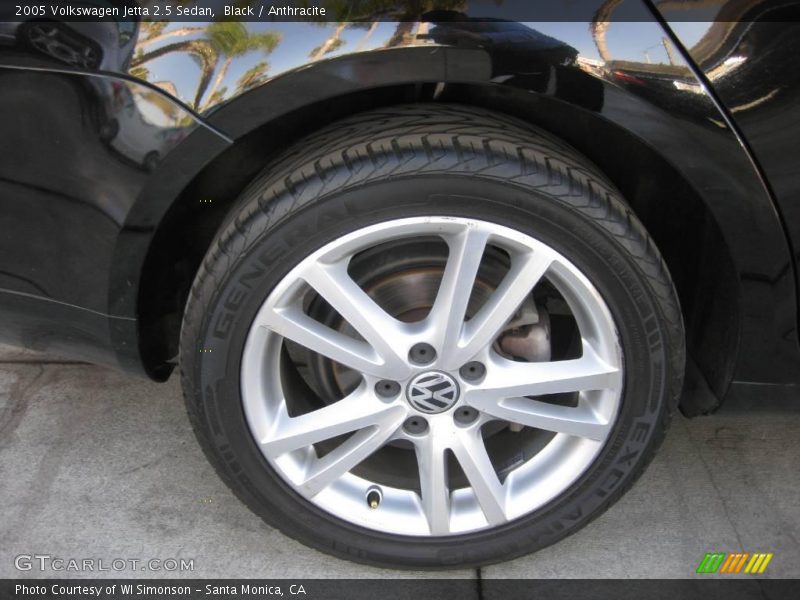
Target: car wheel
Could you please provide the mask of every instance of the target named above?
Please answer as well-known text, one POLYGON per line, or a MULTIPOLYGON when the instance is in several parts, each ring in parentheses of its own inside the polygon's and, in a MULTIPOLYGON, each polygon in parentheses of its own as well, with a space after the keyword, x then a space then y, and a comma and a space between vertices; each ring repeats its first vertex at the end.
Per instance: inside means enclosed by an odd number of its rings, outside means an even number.
POLYGON ((396 567, 472 566, 508 559, 546 546, 581 528, 611 505, 636 480, 662 440, 682 384, 684 353, 682 321, 673 285, 657 249, 612 184, 587 159, 562 142, 525 123, 482 110, 446 105, 410 105, 375 111, 341 121, 303 141, 267 167, 242 196, 207 255, 187 303, 181 342, 182 377, 189 413, 202 446, 224 480, 266 522, 305 544, 359 562, 396 567))

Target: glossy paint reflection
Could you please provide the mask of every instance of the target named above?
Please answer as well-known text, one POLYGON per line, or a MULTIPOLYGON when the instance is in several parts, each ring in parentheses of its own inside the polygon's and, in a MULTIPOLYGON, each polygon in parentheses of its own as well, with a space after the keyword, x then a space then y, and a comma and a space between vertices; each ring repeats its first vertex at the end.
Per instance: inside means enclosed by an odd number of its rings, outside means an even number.
MULTIPOLYGON (((217 106, 294 69, 313 67, 316 62, 371 51, 403 47, 430 46, 483 49, 493 57, 493 83, 508 83, 512 78, 540 74, 535 68, 545 65, 580 68, 596 75, 604 75, 614 70, 619 81, 625 82, 625 68, 665 79, 676 78, 694 83, 691 72, 681 65, 676 53, 657 25, 642 12, 643 21, 587 26, 587 22, 555 22, 523 23, 475 18, 459 11, 436 11, 425 15, 427 19, 414 22, 316 23, 143 23, 129 73, 152 82, 167 82, 181 101, 199 112, 206 112, 217 106), (659 69, 666 58, 674 69, 659 69)), ((583 16, 589 22, 601 15, 602 2, 584 4, 583 16)), ((629 2, 616 10, 628 19, 637 17, 629 2)), ((525 87, 525 81, 516 81, 517 87, 525 87)), ((502 15, 502 3, 496 11, 502 15)))
POLYGON ((717 14, 729 20, 717 23, 685 23, 686 13, 671 5, 661 7, 665 17, 713 86, 715 91, 740 128, 771 185, 782 213, 785 226, 792 240, 796 258, 800 256, 800 181, 797 166, 800 162, 800 146, 797 142, 800 131, 800 112, 796 108, 800 102, 800 73, 794 64, 800 44, 800 1, 771 2, 760 0, 714 3, 717 14), (746 19, 746 22, 731 22, 737 19, 746 19))
POLYGON ((27 61, 39 59, 45 64, 67 68, 121 72, 127 70, 135 47, 138 42, 139 23, 132 21, 68 22, 40 19, 33 19, 20 23, 0 23, 0 50, 28 53, 27 61))
POLYGON ((116 243, 132 205, 145 182, 158 171, 159 164, 198 124, 195 118, 161 90, 126 78, 86 75, 70 71, 64 60, 78 55, 57 51, 45 57, 40 46, 23 48, 6 44, 0 52, 0 126, 0 205, 3 233, 0 237, 0 316, 8 342, 115 365, 119 363, 111 347, 111 331, 121 326, 129 336, 135 333, 135 318, 109 312, 109 282, 116 243))
MULTIPOLYGON (((332 22, 53 24, 0 25, 0 135, 14 143, 0 148, 0 210, 19 233, 0 252, 3 289, 95 312, 99 333, 95 348, 135 370, 139 359, 137 334, 122 325, 109 334, 105 316, 137 323, 137 291, 150 242, 177 197, 210 162, 255 131, 279 132, 283 124, 308 115, 322 123, 331 97, 347 99, 376 90, 406 90, 398 101, 432 101, 469 102, 503 107, 569 141, 600 164, 616 148, 599 148, 593 128, 603 124, 657 153, 699 197, 726 238, 741 285, 734 293, 743 315, 741 338, 724 342, 749 348, 752 355, 767 357, 778 347, 773 364, 742 355, 736 368, 740 379, 773 380, 797 362, 798 350, 776 340, 797 338, 794 285, 784 231, 763 181, 702 80, 697 78, 678 45, 641 0, 603 0, 557 4, 564 20, 518 21, 519 3, 415 2, 369 2, 365 14, 344 13, 332 22), (25 238, 36 250, 20 262, 16 253, 25 238), (14 148, 24 148, 27 163, 14 148), (752 319, 759 311, 770 318, 752 319)), ((765 62, 762 67, 747 51, 755 29, 716 30, 693 41, 694 55, 749 134, 760 160, 775 165, 772 135, 746 123, 749 115, 786 99, 765 62)), ((616 183, 633 196, 648 185, 639 173, 620 169, 616 183)), ((782 186, 793 187, 785 164, 764 169, 782 186)), ((40 331, 52 326, 48 309, 40 309, 40 331)), ((350 11, 352 3, 329 2, 332 7, 350 11)), ((792 64, 789 56, 774 54, 784 64, 792 64)))
MULTIPOLYGON (((800 179, 797 166, 800 162, 800 110, 800 73, 796 66, 797 51, 800 46, 800 3, 795 0, 778 2, 763 0, 719 1, 706 3, 705 11, 712 10, 719 22, 690 22, 693 7, 666 2, 657 5, 736 124, 769 185, 786 234, 793 248, 795 266, 800 258, 800 179)), ((783 356, 796 351, 798 344, 797 328, 785 322, 776 322, 777 315, 761 306, 753 306, 753 316, 747 323, 751 336, 768 337, 773 330, 777 334, 772 344, 783 356)), ((770 270, 751 268, 742 274, 743 285, 752 288, 762 299, 777 293, 780 282, 793 276, 800 295, 800 281, 791 261, 773 263, 770 270)), ((753 357, 754 361, 773 362, 774 353, 753 357)), ((792 310, 792 299, 786 298, 783 303, 786 310, 792 310)), ((767 259, 756 252, 755 258, 767 259)))

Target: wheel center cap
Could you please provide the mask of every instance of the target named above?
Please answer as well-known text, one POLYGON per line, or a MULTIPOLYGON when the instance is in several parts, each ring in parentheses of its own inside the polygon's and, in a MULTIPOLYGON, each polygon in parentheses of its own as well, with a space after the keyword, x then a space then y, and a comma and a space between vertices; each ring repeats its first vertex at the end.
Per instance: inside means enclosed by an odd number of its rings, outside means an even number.
POLYGON ((421 412, 430 414, 441 413, 451 408, 459 400, 459 388, 457 382, 452 377, 445 373, 437 371, 427 371, 415 376, 408 385, 406 393, 408 401, 413 407, 421 412))

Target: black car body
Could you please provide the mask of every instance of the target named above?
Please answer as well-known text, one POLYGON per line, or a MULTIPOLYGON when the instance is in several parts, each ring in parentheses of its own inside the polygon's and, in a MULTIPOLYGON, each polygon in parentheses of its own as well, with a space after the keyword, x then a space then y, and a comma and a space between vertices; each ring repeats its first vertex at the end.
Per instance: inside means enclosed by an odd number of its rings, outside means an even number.
POLYGON ((681 301, 689 361, 681 407, 686 414, 708 413, 731 396, 791 394, 800 386, 798 311, 800 248, 800 78, 796 60, 800 42, 800 3, 792 0, 719 0, 697 4, 651 0, 591 1, 553 4, 539 14, 525 2, 388 2, 379 10, 353 8, 325 24, 284 20, 219 24, 174 22, 63 22, 31 17, 0 25, 0 331, 3 342, 79 358, 165 381, 176 364, 181 321, 192 281, 215 235, 240 194, 263 166, 295 142, 332 122, 373 108, 421 102, 452 103, 487 109, 529 122, 570 144, 607 174, 661 250, 681 301), (262 40, 247 50, 211 49, 219 33, 262 40))

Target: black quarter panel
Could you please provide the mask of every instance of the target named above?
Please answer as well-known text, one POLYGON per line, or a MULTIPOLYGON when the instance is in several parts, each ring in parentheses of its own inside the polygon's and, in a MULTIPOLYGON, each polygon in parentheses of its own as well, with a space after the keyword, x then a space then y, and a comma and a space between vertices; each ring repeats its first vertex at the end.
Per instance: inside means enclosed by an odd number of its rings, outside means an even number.
MULTIPOLYGON (((204 148, 216 150, 214 137, 194 117, 157 90, 122 77, 0 64, 0 214, 3 218, 0 239, 0 335, 6 342, 137 371, 140 367, 134 290, 142 264, 132 274, 121 269, 140 260, 131 253, 142 237, 151 238, 156 223, 132 222, 131 213, 148 183, 165 177, 165 172, 190 144, 185 139, 198 129, 206 135, 204 148), (129 246, 119 256, 120 244, 129 246)), ((25 60, 0 51, 0 61, 17 63, 25 60)))
MULTIPOLYGON (((712 4, 719 23, 692 23, 692 13, 672 4, 662 14, 706 77, 720 100, 738 126, 771 188, 794 254, 795 279, 800 287, 796 267, 800 261, 800 177, 797 172, 800 161, 800 110, 800 71, 797 67, 797 56, 800 49, 800 3, 795 0, 754 0, 742 2, 720 0, 712 4)), ((797 346, 796 330, 784 332, 784 343, 797 346)), ((775 267, 792 269, 791 263, 775 267)))
MULTIPOLYGON (((169 23, 159 31, 142 22, 133 34, 83 26, 64 35, 70 44, 108 45, 97 64, 69 64, 64 53, 49 55, 12 27, 0 30, 0 76, 13 85, 0 85, 0 135, 16 142, 0 146, 0 210, 10 233, 0 247, 0 306, 5 324, 0 336, 29 346, 35 338, 43 350, 57 347, 94 360, 142 371, 144 361, 150 374, 166 375, 142 333, 165 327, 161 315, 141 316, 141 288, 145 294, 178 294, 169 287, 175 265, 150 254, 156 236, 171 237, 186 211, 207 210, 193 183, 205 176, 229 177, 223 157, 249 139, 294 141, 287 122, 324 122, 335 99, 365 98, 382 89, 381 103, 390 103, 393 90, 404 90, 395 102, 423 101, 478 102, 519 115, 561 136, 597 162, 630 149, 604 147, 594 138, 607 125, 655 154, 696 194, 720 231, 734 271, 729 295, 736 321, 726 340, 711 340, 732 356, 723 379, 791 382, 799 371, 794 284, 785 232, 768 193, 738 141, 679 53, 664 43, 665 31, 641 0, 612 3, 588 0, 573 4, 560 23, 549 8, 547 21, 519 13, 519 3, 485 3, 479 20, 462 13, 415 14, 401 24, 364 16, 364 24, 324 26, 295 22, 242 23, 235 34, 261 40, 260 50, 211 63, 204 50, 212 24, 169 23), (58 324, 75 322, 87 336, 80 344, 58 324), (20 304, 30 313, 20 326, 20 304)), ((616 157, 621 178, 633 189, 647 190, 647 175, 616 157)), ((248 161, 267 160, 277 148, 260 148, 248 161)), ((669 198, 679 208, 686 198, 669 198)), ((203 236, 185 231, 182 239, 203 236)))

